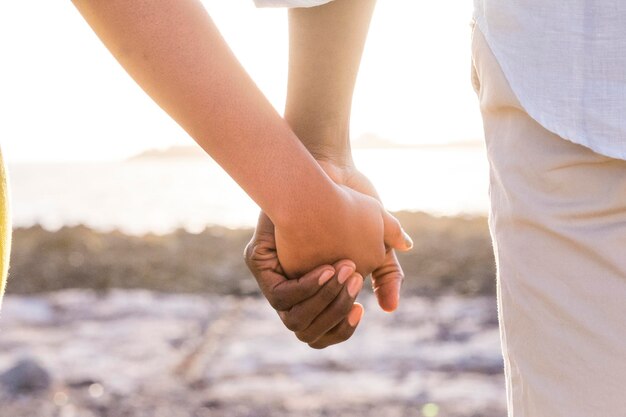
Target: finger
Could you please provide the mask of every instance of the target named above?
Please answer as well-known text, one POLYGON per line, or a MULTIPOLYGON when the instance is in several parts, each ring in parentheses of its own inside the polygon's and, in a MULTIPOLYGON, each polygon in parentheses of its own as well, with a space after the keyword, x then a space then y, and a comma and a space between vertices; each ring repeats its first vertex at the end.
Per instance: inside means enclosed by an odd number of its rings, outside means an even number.
POLYGON ((351 310, 346 318, 342 320, 339 324, 314 342, 309 344, 309 346, 315 349, 322 349, 335 344, 341 343, 349 339, 353 335, 361 320, 364 313, 364 309, 362 305, 358 303, 354 303, 351 310))
POLYGON ((269 234, 274 235, 274 224, 266 214, 262 211, 261 211, 257 222, 257 226, 254 234, 269 234))
POLYGON ((258 271, 271 270, 275 272, 282 273, 282 268, 278 259, 274 233, 274 226, 270 219, 261 211, 259 217, 255 231, 250 241, 246 246, 244 250, 244 258, 246 264, 256 278, 258 271))
POLYGON ((404 279, 404 274, 401 266, 393 250, 389 250, 386 255, 384 263, 378 268, 372 272, 372 286, 380 307, 387 312, 391 312, 397 309, 399 302, 401 285, 404 279))
POLYGON ((246 263, 256 280, 263 294, 275 309, 288 310, 294 305, 312 296, 326 282, 334 275, 335 271, 331 265, 323 265, 318 267, 296 280, 288 280, 283 272, 278 259, 275 244, 273 222, 261 211, 255 233, 244 253, 246 263))
POLYGON ((312 271, 297 279, 290 280, 283 275, 274 271, 266 270, 254 274, 263 294, 268 300, 273 308, 279 311, 289 310, 300 303, 309 299, 317 293, 335 274, 335 269, 330 265, 323 265, 316 268, 312 271))
POLYGON ((398 220, 385 210, 383 210, 384 241, 387 247, 403 251, 407 251, 411 249, 413 245, 412 239, 410 237, 402 228, 398 220))
POLYGON ((315 319, 305 330, 295 332, 298 339, 309 344, 313 343, 336 326, 347 317, 352 308, 355 299, 362 288, 363 284, 363 278, 359 273, 354 273, 348 280, 344 289, 322 313, 318 315, 315 319))
MULTIPOLYGON (((289 309, 285 311, 280 311, 279 315, 286 327, 292 331, 297 332, 302 331, 309 327, 316 319, 337 297, 341 292, 344 287, 345 281, 341 282, 339 278, 346 275, 350 276, 354 274, 355 268, 354 263, 348 262, 338 266, 335 265, 336 274, 337 278, 329 281, 325 284, 313 295, 307 299, 294 305, 289 309)), ((342 315, 339 319, 343 318, 342 315)))

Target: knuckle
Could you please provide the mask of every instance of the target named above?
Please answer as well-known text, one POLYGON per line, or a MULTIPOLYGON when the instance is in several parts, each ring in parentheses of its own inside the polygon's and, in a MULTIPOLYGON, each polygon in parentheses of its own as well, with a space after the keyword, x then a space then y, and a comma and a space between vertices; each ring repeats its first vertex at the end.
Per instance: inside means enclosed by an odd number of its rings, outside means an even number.
POLYGON ((254 246, 253 241, 250 241, 246 246, 244 249, 243 253, 243 257, 245 262, 247 266, 250 270, 254 270, 254 265, 252 261, 253 254, 254 250, 254 246))
POLYGON ((326 285, 322 287, 318 293, 321 301, 327 304, 334 300, 338 293, 341 288, 337 283, 339 283, 335 280, 331 283, 336 285, 326 285))
POLYGON ((325 343, 315 342, 313 343, 308 343, 308 346, 313 349, 320 350, 324 349, 334 343, 325 343))
POLYGON ((344 322, 341 326, 335 333, 333 337, 335 341, 332 343, 341 343, 347 340, 354 334, 355 328, 353 328, 346 323, 348 322, 344 322))
POLYGON ((339 318, 345 318, 351 310, 353 305, 353 304, 352 300, 346 290, 346 295, 344 299, 342 299, 340 303, 338 303, 336 307, 335 306, 336 310, 332 312, 339 318))
POLYGON ((287 328, 291 331, 296 333, 304 330, 304 324, 299 320, 298 319, 293 317, 293 315, 287 314, 283 322, 287 328))
POLYGON ((304 331, 300 331, 295 333, 296 337, 302 342, 309 344, 310 344, 314 343, 316 339, 310 332, 304 331))
POLYGON ((268 300, 273 309, 280 311, 288 310, 289 306, 287 301, 283 295, 274 293, 268 298, 268 300))
POLYGON ((377 270, 373 276, 373 283, 375 287, 387 284, 398 283, 396 284, 401 285, 405 278, 405 276, 402 270, 398 265, 394 264, 387 264, 377 270))
POLYGON ((297 328, 296 323, 288 318, 287 318, 283 320, 283 322, 285 326, 289 331, 295 332, 298 330, 296 330, 297 328))
POLYGON ((277 252, 275 246, 275 244, 264 236, 255 236, 246 246, 244 250, 244 258, 246 262, 255 263, 262 262, 276 258, 277 258, 277 252))
POLYGON ((342 291, 341 293, 331 305, 327 308, 326 313, 329 320, 335 320, 338 322, 341 320, 346 318, 348 314, 351 310, 353 305, 353 301, 351 297, 347 290, 342 291))

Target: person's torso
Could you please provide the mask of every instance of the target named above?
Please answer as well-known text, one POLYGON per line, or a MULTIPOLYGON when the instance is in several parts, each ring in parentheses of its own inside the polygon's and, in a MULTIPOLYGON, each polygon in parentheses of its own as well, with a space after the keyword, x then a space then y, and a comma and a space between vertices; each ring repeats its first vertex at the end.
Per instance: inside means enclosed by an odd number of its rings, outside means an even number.
POLYGON ((538 0, 475 0, 475 17, 478 27, 482 31, 516 95, 527 112, 546 128, 565 138, 586 146, 608 156, 626 159, 626 118, 623 114, 626 109, 626 0, 569 0, 565 2, 538 0))

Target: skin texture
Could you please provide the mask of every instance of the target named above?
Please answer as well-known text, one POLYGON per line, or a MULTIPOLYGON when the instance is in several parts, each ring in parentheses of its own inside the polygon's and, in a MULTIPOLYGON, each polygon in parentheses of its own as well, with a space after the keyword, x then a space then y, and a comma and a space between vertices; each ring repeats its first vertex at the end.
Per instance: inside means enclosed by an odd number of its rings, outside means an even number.
POLYGON ((293 228, 275 227, 276 245, 283 269, 289 278, 294 278, 300 276, 321 264, 333 263, 338 259, 349 259, 355 262, 359 274, 366 276, 383 264, 386 252, 385 242, 401 249, 408 249, 408 245, 404 238, 401 228, 397 220, 387 213, 376 199, 366 196, 347 187, 342 187, 346 202, 349 207, 348 211, 336 210, 332 216, 319 228, 319 232, 309 233, 310 227, 305 225, 293 228), (385 239, 372 239, 372 236, 383 236, 385 239))
POLYGON ((265 214, 261 212, 255 233, 245 250, 244 257, 249 268, 255 277, 263 294, 268 300, 287 328, 295 333, 296 337, 310 346, 319 349, 347 340, 354 333, 363 313, 362 305, 354 302, 363 282, 362 276, 355 272, 356 265, 351 260, 343 260, 331 265, 321 265, 297 279, 288 279, 284 274, 277 255, 273 224, 265 214), (348 288, 351 282, 355 291, 349 292, 348 288))
MULTIPOLYGON (((361 57, 375 0, 336 0, 328 4, 313 8, 291 9, 289 13, 290 43, 289 78, 285 117, 302 142, 334 181, 379 200, 378 195, 371 183, 354 165, 351 154, 349 136, 351 102, 361 57)), ((332 317, 341 323, 319 338, 315 347, 323 347, 345 341, 354 333, 355 328, 351 326, 348 319, 352 317, 352 324, 357 325, 363 313, 363 307, 349 297, 338 298, 329 306, 323 291, 315 293, 308 292, 306 297, 301 297, 306 280, 287 281, 276 255, 273 228, 266 223, 270 220, 261 214, 255 235, 248 246, 245 256, 249 267, 262 289, 280 279, 291 284, 281 286, 280 299, 289 299, 288 308, 278 308, 284 323, 293 331, 304 328, 319 316, 332 317), (261 268, 257 263, 262 258, 254 248, 263 248, 278 268, 261 268), (297 303, 317 306, 317 308, 299 308, 297 303)), ((374 291, 381 307, 386 311, 393 311, 398 307, 400 290, 404 275, 393 250, 387 249, 383 262, 372 273, 374 291)), ((276 294, 264 291, 267 298, 274 306, 276 294)), ((324 267, 319 267, 303 276, 307 277, 324 267)), ((288 256, 280 250, 280 260, 288 256)), ((300 269, 301 276, 307 271, 300 269)))
MULTIPOLYGON (((393 249, 387 248, 383 263, 379 265, 376 269, 372 271, 372 286, 380 307, 387 312, 392 312, 396 310, 399 304, 401 286, 404 279, 404 273, 393 249)), ((377 191, 372 184, 354 165, 338 166, 330 162, 322 161, 318 161, 323 168, 336 183, 344 185, 363 194, 371 196, 380 201, 377 191)), ((405 237, 408 248, 412 247, 413 243, 408 236, 405 237)))
POLYGON ((74 0, 75 5, 109 50, 144 91, 190 134, 264 210, 275 225, 276 244, 283 270, 290 277, 300 276, 319 265, 332 264, 342 259, 352 259, 361 275, 366 275, 383 262, 387 246, 406 248, 398 222, 387 213, 375 199, 334 183, 300 142, 288 125, 275 111, 242 68, 222 38, 200 2, 196 0, 134 0, 74 0))
POLYGON ((106 46, 129 74, 146 93, 190 134, 207 153, 211 155, 266 212, 278 227, 296 222, 295 212, 304 220, 313 221, 323 218, 342 205, 342 193, 328 178, 302 145, 284 120, 279 116, 240 65, 224 41, 201 3, 196 0, 171 1, 167 0, 74 0, 75 5, 106 46), (330 207, 323 203, 324 198, 331 203, 330 207))
MULTIPOLYGON (((337 296, 329 305, 329 291, 321 291, 316 283, 321 274, 326 271, 334 272, 332 294, 339 292, 344 286, 337 279, 338 266, 324 265, 319 266, 298 279, 289 280, 281 267, 276 249, 273 225, 267 216, 261 213, 255 233, 247 247, 244 256, 250 270, 257 280, 264 295, 278 312, 285 326, 294 332, 298 338, 314 348, 323 348, 346 341, 352 336, 364 313, 363 305, 355 302, 357 293, 347 297, 347 289, 342 293, 343 297, 337 296), (329 329, 323 334, 317 334, 313 340, 301 338, 300 330, 308 328, 309 324, 315 321, 318 317, 340 323, 329 329)), ((380 274, 372 280, 374 291, 381 306, 385 311, 393 311, 398 305, 400 288, 404 274, 392 250, 387 252, 384 263, 374 272, 380 274)), ((332 173, 331 177, 341 183, 345 183, 351 187, 375 195, 376 191, 368 180, 360 172, 337 167, 329 163, 319 163, 332 173)), ((361 275, 356 274, 360 280, 358 287, 359 291, 363 284, 361 275)), ((340 263, 353 265, 352 261, 346 260, 340 263)))
POLYGON ((310 8, 295 8, 289 10, 289 74, 285 118, 298 137, 316 159, 330 161, 339 166, 349 165, 353 162, 350 150, 349 129, 352 97, 366 38, 375 4, 375 0, 336 0, 321 6, 310 8))

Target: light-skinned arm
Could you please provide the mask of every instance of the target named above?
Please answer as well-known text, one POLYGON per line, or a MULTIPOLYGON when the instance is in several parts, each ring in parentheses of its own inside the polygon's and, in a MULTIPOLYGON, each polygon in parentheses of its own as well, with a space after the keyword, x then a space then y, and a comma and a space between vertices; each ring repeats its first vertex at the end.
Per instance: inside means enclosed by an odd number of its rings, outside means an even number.
POLYGON ((288 274, 299 275, 321 264, 331 264, 341 259, 352 259, 360 272, 367 274, 382 262, 385 249, 384 242, 400 247, 404 246, 399 224, 373 199, 334 184, 298 140, 287 124, 275 111, 240 65, 224 41, 199 0, 106 0, 74 0, 75 5, 109 50, 146 93, 189 133, 205 151, 215 159, 274 221, 278 251, 285 247, 283 267, 288 274))

